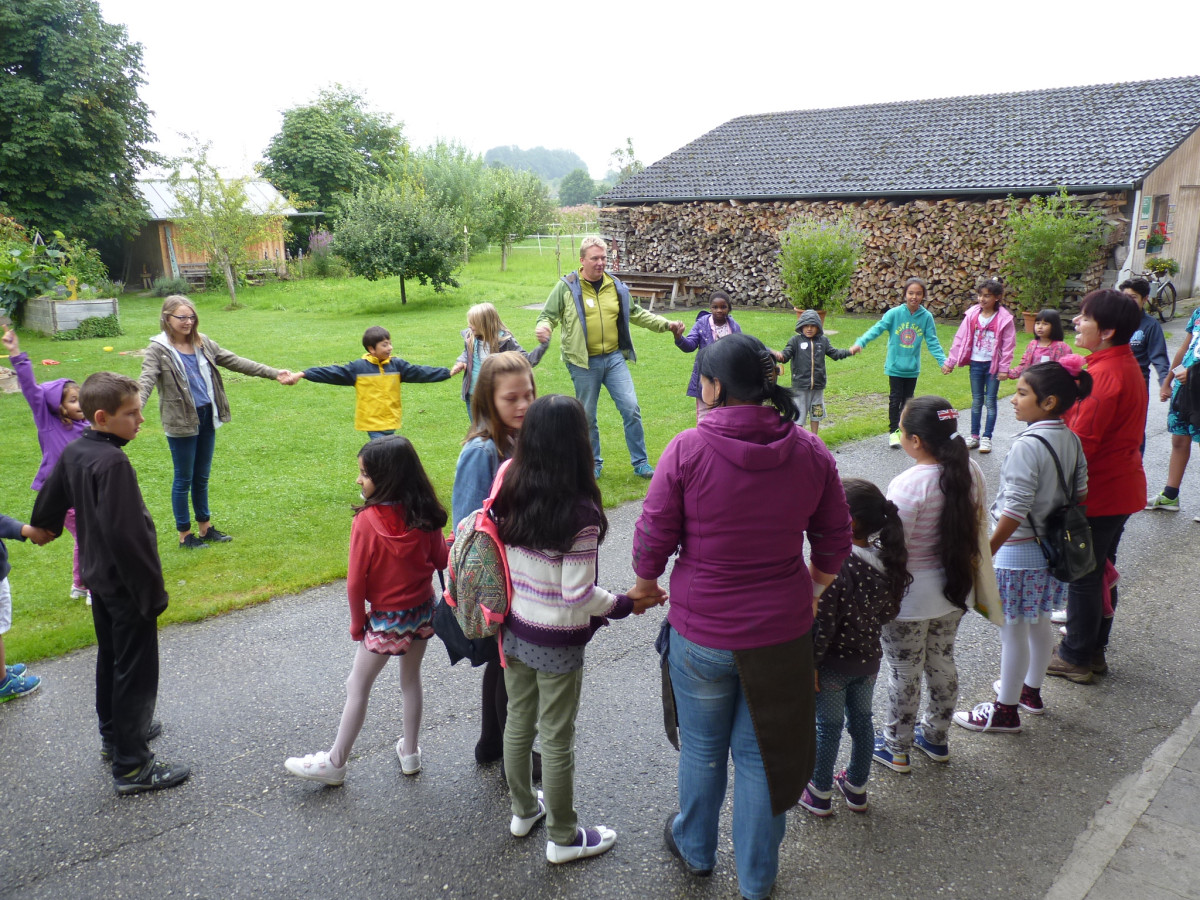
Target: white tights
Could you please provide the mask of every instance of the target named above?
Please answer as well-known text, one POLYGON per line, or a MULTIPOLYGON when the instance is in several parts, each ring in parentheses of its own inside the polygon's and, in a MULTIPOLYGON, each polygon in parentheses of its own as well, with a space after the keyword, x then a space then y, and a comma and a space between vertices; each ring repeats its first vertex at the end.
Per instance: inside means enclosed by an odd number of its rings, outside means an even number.
POLYGON ((1018 704, 1023 683, 1034 689, 1041 689, 1053 649, 1053 627, 1049 615, 1044 615, 1034 622, 1021 621, 1001 626, 1000 635, 1002 644, 1000 686, 998 702, 1010 705, 1018 704))
MULTIPOLYGON (((351 672, 347 679, 347 697, 335 742, 329 752, 330 762, 335 766, 344 766, 364 722, 371 688, 391 657, 369 651, 360 643, 358 647, 351 672)), ((418 734, 422 716, 423 698, 420 670, 427 640, 414 639, 405 655, 399 657, 403 715, 403 734, 401 750, 404 755, 415 755, 418 745, 418 734)))

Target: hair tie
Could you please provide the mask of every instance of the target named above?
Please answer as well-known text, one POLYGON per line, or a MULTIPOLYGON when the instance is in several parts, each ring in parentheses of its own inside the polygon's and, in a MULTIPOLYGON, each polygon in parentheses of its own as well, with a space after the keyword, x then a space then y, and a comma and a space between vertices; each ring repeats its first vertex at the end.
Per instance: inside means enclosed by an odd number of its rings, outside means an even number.
POLYGON ((1086 362, 1084 358, 1075 354, 1067 354, 1058 360, 1059 363, 1072 377, 1077 379, 1083 370, 1086 362))
POLYGON ((945 409, 937 410, 937 416, 940 421, 957 420, 959 416, 958 411, 953 408, 949 408, 945 409))
POLYGON ((956 431, 950 436, 950 440, 957 439, 961 440, 965 440, 963 436, 960 432, 956 431))

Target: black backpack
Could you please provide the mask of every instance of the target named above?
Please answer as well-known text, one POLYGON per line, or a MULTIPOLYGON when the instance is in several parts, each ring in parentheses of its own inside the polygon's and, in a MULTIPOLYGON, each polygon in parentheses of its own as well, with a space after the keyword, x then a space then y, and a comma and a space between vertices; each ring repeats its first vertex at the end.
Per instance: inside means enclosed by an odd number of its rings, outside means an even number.
POLYGON ((1046 558, 1051 575, 1060 582, 1069 583, 1077 581, 1095 570, 1097 565, 1094 553, 1091 529, 1084 510, 1076 503, 1073 476, 1070 488, 1065 478, 1061 463, 1051 444, 1043 436, 1026 432, 1028 436, 1040 441, 1048 450, 1055 464, 1060 485, 1067 502, 1049 514, 1043 523, 1042 534, 1038 534, 1037 523, 1030 517, 1035 539, 1046 558))

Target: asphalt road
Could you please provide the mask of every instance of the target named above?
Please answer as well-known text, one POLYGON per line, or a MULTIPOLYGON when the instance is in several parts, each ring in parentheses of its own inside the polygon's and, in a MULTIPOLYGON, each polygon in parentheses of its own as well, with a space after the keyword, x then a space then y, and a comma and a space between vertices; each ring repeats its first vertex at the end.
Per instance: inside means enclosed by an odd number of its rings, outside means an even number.
MULTIPOLYGON (((397 667, 381 676, 343 788, 328 788, 287 776, 283 758, 329 747, 336 729, 355 645, 348 638, 343 586, 340 582, 198 624, 166 628, 161 634, 160 757, 193 763, 192 780, 176 790, 118 800, 100 758, 92 704, 94 651, 83 651, 36 666, 45 683, 37 695, 0 706, 0 898, 341 898, 722 898, 738 896, 727 809, 717 868, 711 880, 689 878, 662 847, 661 824, 675 804, 676 754, 662 735, 654 638, 663 610, 612 624, 590 644, 578 734, 577 803, 583 822, 609 824, 619 835, 615 850, 597 859, 555 867, 544 862, 544 829, 521 841, 508 835, 508 797, 497 766, 478 767, 471 754, 477 731, 479 672, 447 665, 440 643, 432 642, 425 664, 424 769, 418 777, 403 778, 393 749, 401 722, 397 667)), ((1122 594, 1106 676, 1090 687, 1050 678, 1044 691, 1049 711, 1018 735, 979 735, 951 728, 951 763, 939 766, 918 753, 908 776, 874 767, 868 815, 854 815, 838 804, 834 817, 819 821, 798 807, 790 813, 775 898, 1043 897, 1093 815, 1194 707, 1200 695, 1196 620, 1200 497, 1194 473, 1184 484, 1185 513, 1142 513, 1132 517, 1121 545, 1122 594)), ((961 681, 961 708, 987 698, 998 671, 999 643, 996 630, 971 613, 963 622, 956 651, 961 681)), ((881 436, 837 451, 842 474, 869 476, 882 486, 910 462, 881 436)), ((616 509, 601 561, 602 584, 626 588, 630 539, 639 506, 616 509)), ((1165 407, 1152 402, 1146 464, 1152 491, 1160 488, 1166 469, 1165 407)), ((1017 423, 1003 400, 994 454, 978 458, 992 486, 1017 423)))

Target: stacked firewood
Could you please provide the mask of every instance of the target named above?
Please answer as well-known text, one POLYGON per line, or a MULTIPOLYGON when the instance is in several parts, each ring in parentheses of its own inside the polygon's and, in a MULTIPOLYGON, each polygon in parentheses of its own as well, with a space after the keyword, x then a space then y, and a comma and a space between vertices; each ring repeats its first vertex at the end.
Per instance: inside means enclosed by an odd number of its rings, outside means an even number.
MULTIPOLYGON (((897 303, 905 279, 918 275, 930 283, 929 309, 937 316, 958 317, 972 302, 974 288, 981 279, 1001 275, 1001 255, 1007 235, 1004 222, 1011 210, 1009 199, 946 199, 893 202, 881 199, 858 201, 695 202, 641 206, 611 206, 600 209, 598 231, 615 242, 620 268, 642 271, 695 273, 687 286, 701 296, 718 287, 729 291, 739 305, 784 307, 791 305, 784 294, 778 268, 779 234, 792 218, 803 214, 831 220, 849 212, 864 239, 863 253, 845 307, 851 312, 874 313, 897 303)), ((1129 222, 1121 210, 1128 201, 1125 192, 1079 195, 1075 199, 1100 211, 1111 227, 1107 242, 1082 277, 1087 290, 1110 284, 1116 273, 1112 252, 1126 240, 1129 222)), ((1019 209, 1028 201, 1016 200, 1019 209)))

